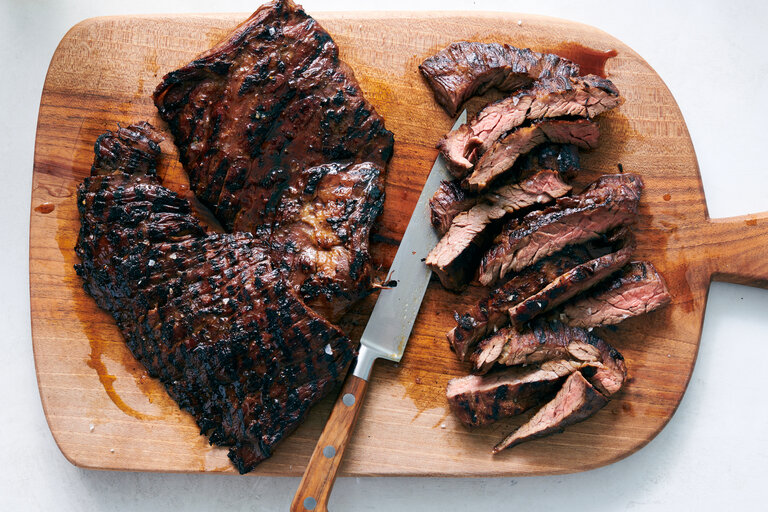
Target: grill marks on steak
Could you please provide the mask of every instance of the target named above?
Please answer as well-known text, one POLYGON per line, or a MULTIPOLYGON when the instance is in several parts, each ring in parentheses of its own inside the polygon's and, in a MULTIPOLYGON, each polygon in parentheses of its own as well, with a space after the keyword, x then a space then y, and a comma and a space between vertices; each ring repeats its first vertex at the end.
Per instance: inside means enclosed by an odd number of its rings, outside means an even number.
POLYGON ((623 247, 617 251, 594 259, 585 263, 578 265, 559 276, 540 291, 508 309, 511 325, 520 326, 538 315, 550 310, 601 281, 617 271, 628 262, 635 249, 635 243, 634 236, 628 230, 622 230, 623 247))
MULTIPOLYGON (((579 170, 580 164, 578 150, 575 145, 565 144, 542 144, 531 151, 519 157, 512 169, 507 175, 513 177, 525 176, 540 170, 556 170, 566 181, 574 178, 579 170)), ((482 194, 471 193, 462 188, 460 179, 450 181, 444 181, 430 200, 431 221, 436 230, 442 235, 446 233, 450 227, 453 218, 460 213, 467 210, 482 201, 488 196, 492 196, 493 192, 482 194)))
POLYGON ((519 443, 554 432, 589 417, 607 403, 609 398, 621 388, 626 377, 626 366, 620 353, 600 338, 585 330, 566 326, 556 321, 550 322, 537 321, 522 334, 511 330, 508 343, 504 348, 503 364, 518 365, 482 376, 474 375, 452 380, 447 387, 447 397, 452 410, 465 425, 474 426, 491 423, 500 418, 518 414, 550 398, 555 390, 565 381, 558 393, 525 424, 498 444, 493 453, 519 443))
POLYGON ((439 104, 452 116, 456 114, 461 104, 473 95, 480 95, 493 88, 503 91, 511 91, 528 85, 535 80, 560 76, 576 76, 580 72, 577 64, 553 54, 541 54, 526 48, 522 49, 505 44, 470 42, 455 42, 423 62, 419 68, 432 89, 439 104))
POLYGON ((509 309, 528 298, 537 294, 560 276, 578 266, 615 251, 614 241, 601 238, 585 244, 567 247, 561 251, 521 271, 491 293, 462 315, 455 314, 457 326, 447 333, 447 338, 460 360, 465 360, 477 343, 488 334, 509 323, 509 309))
POLYGON ((534 439, 546 436, 550 434, 562 432, 564 428, 589 418, 608 403, 608 399, 593 387, 580 372, 575 372, 569 376, 553 400, 542 407, 530 420, 500 442, 493 448, 492 453, 497 454, 503 450, 534 439))
POLYGON ((494 143, 479 159, 469 176, 464 179, 463 186, 469 190, 475 192, 484 190, 494 181, 512 167, 520 155, 527 153, 537 146, 548 142, 552 143, 571 144, 584 149, 590 149, 597 146, 599 137, 599 126, 594 122, 588 119, 566 120, 558 119, 538 122, 515 130, 505 137, 494 143))
POLYGON ((478 157, 490 148, 499 138, 528 121, 566 117, 581 117, 590 119, 606 111, 617 107, 622 101, 616 88, 609 80, 592 75, 581 77, 560 77, 538 81, 534 85, 511 96, 486 106, 468 123, 449 133, 438 143, 438 147, 445 156, 450 168, 456 177, 463 177, 471 170, 478 157))
POLYGON ((635 221, 643 183, 639 176, 628 174, 616 175, 604 175, 577 196, 559 198, 552 207, 530 213, 520 220, 512 220, 494 240, 494 245, 484 255, 477 273, 477 280, 484 285, 491 285, 511 272, 517 272, 566 246, 594 239, 614 228, 629 225, 635 221))
POLYGON ((510 327, 501 329, 492 336, 481 341, 471 358, 474 370, 486 374, 494 365, 509 366, 537 363, 553 360, 566 359, 592 363, 598 362, 607 369, 605 375, 601 374, 601 390, 611 390, 609 394, 616 392, 620 387, 626 372, 620 356, 615 356, 615 350, 601 339, 586 330, 565 325, 555 320, 537 320, 521 330, 510 327), (611 374, 615 377, 605 377, 611 374))
POLYGON ((500 187, 484 197, 487 202, 473 206, 470 210, 458 214, 453 220, 450 228, 437 245, 426 258, 426 263, 438 276, 445 287, 452 290, 458 291, 466 287, 474 272, 489 234, 489 228, 493 222, 501 219, 509 214, 534 205, 546 204, 568 193, 571 187, 564 183, 556 171, 544 170, 518 183, 500 187))
POLYGON ((332 163, 315 167, 294 173, 275 205, 275 221, 269 243, 272 260, 286 275, 297 293, 314 309, 331 320, 340 318, 350 305, 364 296, 371 287, 371 264, 368 250, 370 229, 383 208, 384 194, 379 168, 369 163, 353 165, 332 163))
POLYGON ((276 444, 302 421, 311 406, 331 390, 355 355, 354 346, 344 334, 306 306, 270 262, 268 248, 247 233, 206 234, 191 213, 190 204, 160 184, 153 172, 158 151, 145 152, 158 137, 146 123, 125 129, 137 136, 132 139, 109 133, 97 141, 94 174, 79 185, 77 199, 82 224, 75 252, 83 262, 75 267, 87 290, 115 319, 132 353, 164 386, 181 407, 192 414, 200 428, 213 443, 230 447, 229 456, 240 472, 246 472, 271 454, 276 444), (104 165, 104 155, 112 155, 115 165, 104 165), (134 154, 148 154, 149 158, 131 159, 134 154), (136 174, 121 172, 124 167, 136 174))
MULTIPOLYGON (((325 30, 290 0, 280 0, 262 6, 222 42, 189 64, 166 75, 154 94, 155 104, 172 131, 183 164, 189 175, 192 190, 213 212, 228 231, 247 231, 268 239, 286 231, 278 213, 282 193, 304 179, 306 170, 333 162, 348 164, 367 162, 379 169, 379 173, 340 171, 365 181, 344 191, 360 211, 353 216, 372 224, 378 200, 367 195, 371 189, 381 189, 380 174, 392 154, 393 138, 374 108, 365 100, 350 68, 338 58, 338 48, 325 30), (368 200, 374 200, 374 209, 362 211, 368 200)), ((348 302, 368 291, 369 276, 343 276, 344 270, 359 267, 361 274, 368 272, 367 243, 358 246, 359 238, 351 236, 337 247, 331 273, 339 278, 329 283, 327 275, 312 275, 307 268, 291 268, 288 273, 296 290, 308 290, 304 296, 312 307, 326 308, 329 294, 348 302), (329 289, 318 293, 324 298, 316 302, 315 289, 319 280, 329 289)), ((294 248, 301 254, 328 251, 320 242, 297 231, 296 238, 306 245, 294 248)), ((291 251, 281 255, 296 262, 291 251)), ((366 234, 371 226, 356 225, 366 234)), ((326 218, 335 218, 336 212, 327 212, 326 218)), ((333 230, 333 226, 323 226, 322 231, 333 230)), ((322 264, 314 264, 319 269, 328 267, 322 264)), ((277 261, 277 248, 271 252, 277 261)))
POLYGON ((484 376, 473 375, 452 379, 448 384, 446 392, 449 405, 451 410, 463 424, 472 427, 493 423, 499 419, 520 414, 552 397, 568 373, 568 362, 563 360, 563 364, 535 366, 524 368, 510 368, 484 376))
POLYGON ((98 137, 94 147, 95 155, 91 170, 91 175, 109 174, 116 171, 122 171, 131 174, 141 173, 155 175, 157 162, 161 154, 159 145, 164 139, 148 122, 140 122, 126 127, 119 127, 116 132, 108 131, 98 137))
POLYGON ((565 305, 559 315, 560 321, 575 327, 590 328, 617 324, 628 318, 651 312, 669 303, 671 299, 665 281, 650 262, 643 261, 629 263, 618 274, 579 296, 573 301, 565 305))

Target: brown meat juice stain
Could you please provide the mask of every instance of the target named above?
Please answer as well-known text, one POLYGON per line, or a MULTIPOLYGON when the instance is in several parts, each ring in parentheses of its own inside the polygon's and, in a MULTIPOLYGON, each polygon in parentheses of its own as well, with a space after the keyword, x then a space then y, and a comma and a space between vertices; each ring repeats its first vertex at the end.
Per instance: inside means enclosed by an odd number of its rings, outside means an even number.
POLYGON ((670 201, 671 199, 671 194, 667 193, 663 195, 663 200, 666 201, 670 201))
MULTIPOLYGON (((438 408, 445 402, 445 386, 440 384, 431 376, 418 376, 414 377, 414 373, 401 370, 398 374, 398 380, 404 389, 403 398, 409 398, 415 406, 417 411, 415 416, 411 420, 411 424, 427 410, 438 408)), ((449 410, 446 406, 442 414, 432 428, 436 428, 440 426, 449 414, 449 410)))
POLYGON ((590 48, 575 42, 566 42, 547 50, 547 51, 558 55, 579 64, 581 75, 594 74, 606 78, 605 65, 609 59, 618 55, 616 50, 603 51, 590 48))
MULTIPOLYGON (((89 341, 90 352, 86 360, 87 366, 95 370, 101 384, 110 400, 124 413, 140 420, 156 420, 162 417, 143 413, 134 409, 121 398, 114 388, 115 375, 110 374, 102 359, 105 354, 114 360, 120 361, 124 368, 133 376, 137 386, 151 403, 156 390, 156 385, 126 347, 110 347, 111 344, 104 341, 104 334, 94 321, 93 309, 97 308, 92 298, 83 292, 72 290, 72 307, 80 322, 82 329, 89 341), (89 300, 92 304, 85 304, 89 300)), ((74 251, 79 223, 79 219, 73 223, 72 219, 78 218, 75 212, 75 194, 72 194, 72 213, 68 215, 62 211, 59 215, 56 240, 69 273, 69 281, 79 288, 82 283, 81 279, 74 272, 74 265, 77 261, 74 251)), ((103 312, 99 311, 100 315, 109 316, 103 312)))
POLYGON ((34 208, 34 212, 35 211, 42 214, 48 214, 54 211, 55 207, 53 203, 49 202, 45 202, 41 204, 34 208))

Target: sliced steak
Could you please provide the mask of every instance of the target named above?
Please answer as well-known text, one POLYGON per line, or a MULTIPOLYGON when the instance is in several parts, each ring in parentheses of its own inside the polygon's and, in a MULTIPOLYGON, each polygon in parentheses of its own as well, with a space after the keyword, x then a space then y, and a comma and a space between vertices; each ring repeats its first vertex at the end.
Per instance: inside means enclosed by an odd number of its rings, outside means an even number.
POLYGON ((517 272, 568 245, 580 243, 597 237, 616 227, 630 225, 636 220, 638 205, 643 184, 639 176, 629 174, 603 175, 577 196, 559 198, 554 205, 546 209, 532 212, 521 219, 513 219, 494 240, 494 244, 483 256, 476 279, 485 286, 491 285, 511 272, 517 272))
POLYGON ((518 328, 536 316, 554 308, 605 279, 628 263, 635 248, 635 240, 629 231, 625 231, 624 240, 624 247, 617 251, 597 258, 585 263, 578 265, 559 276, 540 291, 526 298, 509 309, 510 323, 518 328))
POLYGON ((517 367, 504 369, 484 376, 474 375, 452 379, 448 384, 446 392, 450 409, 463 424, 472 427, 492 423, 501 418, 517 415, 551 398, 563 382, 566 376, 574 371, 569 361, 562 361, 561 364, 552 364, 522 368, 517 367))
POLYGON ((456 177, 463 177, 471 170, 478 157, 491 147, 493 143, 510 131, 528 121, 566 117, 577 117, 592 118, 619 105, 621 101, 618 90, 609 80, 592 75, 581 77, 561 77, 542 80, 510 97, 500 100, 485 107, 470 122, 447 134, 438 144, 438 148, 445 156, 451 170, 456 177))
POLYGON ((438 276, 445 287, 458 292, 467 286, 474 273, 489 235, 489 225, 509 214, 531 206, 549 203, 569 192, 572 188, 564 183, 556 171, 544 170, 519 183, 502 187, 485 196, 486 203, 479 204, 455 217, 449 230, 427 257, 426 263, 438 276))
POLYGON ((469 193, 461 187, 461 180, 457 180, 448 181, 442 181, 440 186, 433 196, 429 201, 431 213, 431 221, 436 230, 442 235, 448 231, 454 218, 461 212, 468 210, 477 204, 482 198, 478 195, 469 193))
POLYGON ((579 65, 553 54, 541 54, 526 48, 522 49, 506 44, 470 42, 455 42, 423 62, 419 68, 433 91, 437 101, 451 117, 456 114, 461 104, 474 95, 481 95, 493 87, 503 91, 511 91, 529 85, 535 80, 557 76, 576 76, 579 72, 579 65))
POLYGON ((584 244, 567 247, 555 254, 542 260, 518 273, 462 315, 455 314, 457 326, 446 334, 452 348, 460 359, 464 360, 481 338, 510 322, 509 309, 527 298, 536 294, 565 273, 578 266, 615 251, 617 247, 615 241, 602 237, 584 244))
POLYGON ((571 327, 556 321, 537 321, 521 332, 510 327, 499 330, 496 334, 482 341, 472 356, 473 368, 480 372, 486 372, 495 364, 506 366, 540 363, 557 360, 568 360, 583 363, 593 369, 587 372, 582 365, 577 368, 585 371, 597 387, 608 396, 620 390, 626 376, 626 369, 622 355, 599 337, 584 329, 571 327))
POLYGON ((546 142, 566 144, 571 144, 586 149, 597 147, 599 136, 599 126, 591 120, 587 119, 567 120, 557 119, 538 122, 515 129, 510 134, 494 143, 479 159, 471 172, 462 183, 463 187, 473 192, 483 191, 504 173, 512 168, 519 156, 546 142))
MULTIPOLYGON (((173 134, 183 166, 189 175, 191 188, 199 199, 210 207, 226 230, 252 232, 262 240, 283 229, 276 218, 282 195, 309 169, 333 162, 348 164, 370 162, 380 172, 354 174, 366 182, 343 193, 357 195, 353 201, 360 208, 369 200, 379 201, 368 193, 373 188, 383 189, 383 170, 392 153, 394 136, 385 129, 383 120, 363 96, 351 69, 339 59, 338 48, 328 33, 291 0, 277 0, 262 6, 223 41, 188 64, 166 75, 154 94, 154 103, 173 134)), ((339 296, 352 297, 366 294, 369 278, 341 277, 340 272, 357 267, 367 273, 367 247, 357 245, 361 239, 351 236, 337 246, 342 249, 334 255, 339 271, 335 273, 339 296)), ((296 290, 311 290, 305 297, 310 305, 322 307, 326 299, 317 303, 311 292, 317 281, 324 281, 326 277, 309 275, 307 279, 291 282, 296 290)), ((309 237, 299 237, 303 246, 294 248, 302 254, 327 250, 309 237)), ((305 269, 290 269, 290 276, 307 276, 305 269)), ((359 211, 358 217, 372 223, 375 217, 359 211)))
MULTIPOLYGON (((568 144, 544 144, 519 157, 511 172, 507 174, 512 176, 510 183, 541 170, 555 170, 566 180, 574 179, 580 168, 578 149, 576 146, 568 144)), ((468 192, 462 188, 460 178, 452 181, 444 181, 430 200, 431 220, 433 225, 441 235, 446 233, 456 215, 471 208, 482 201, 488 202, 483 194, 475 194, 468 192)))
POLYGON ((617 324, 627 318, 641 315, 657 309, 669 303, 671 298, 664 280, 651 263, 644 262, 633 262, 624 267, 621 272, 568 303, 564 305, 558 317, 562 322, 575 327, 590 328, 617 324))
POLYGON ((145 123, 98 138, 93 172, 77 189, 77 203, 82 225, 75 250, 82 262, 75 269, 98 305, 111 313, 136 359, 145 366, 150 376, 161 381, 172 398, 191 415, 213 444, 230 447, 229 456, 242 474, 271 455, 276 445, 302 422, 312 405, 333 389, 356 354, 355 346, 340 330, 306 306, 278 270, 272 267, 266 240, 256 240, 251 233, 206 234, 193 215, 189 202, 161 185, 154 173, 159 150, 153 146, 161 138, 145 123))
POLYGON ((552 400, 541 408, 530 420, 504 439, 493 448, 493 454, 497 454, 503 450, 531 440, 552 434, 562 432, 566 427, 582 421, 590 417, 607 404, 609 400, 589 383, 580 372, 575 372, 568 377, 561 389, 552 400))

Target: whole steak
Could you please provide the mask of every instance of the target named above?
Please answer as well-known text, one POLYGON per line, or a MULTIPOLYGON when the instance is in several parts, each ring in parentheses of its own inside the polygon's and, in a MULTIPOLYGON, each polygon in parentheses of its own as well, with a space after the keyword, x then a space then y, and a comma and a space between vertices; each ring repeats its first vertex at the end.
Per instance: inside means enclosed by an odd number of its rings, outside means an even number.
MULTIPOLYGON (((313 167, 334 162, 345 165, 368 162, 376 171, 348 174, 366 182, 345 189, 350 208, 367 208, 365 216, 347 210, 346 216, 366 219, 365 235, 380 212, 384 168, 392 153, 394 139, 373 107, 365 100, 351 69, 339 59, 338 49, 329 34, 293 2, 280 0, 264 5, 220 43, 185 66, 166 75, 153 96, 161 117, 168 123, 196 196, 209 207, 228 231, 250 231, 263 241, 270 240, 276 230, 283 233, 278 206, 297 180, 296 176, 313 167)), ((303 270, 287 272, 292 285, 313 306, 335 319, 339 313, 322 309, 335 296, 349 304, 370 290, 368 236, 342 238, 330 249, 310 237, 300 236, 293 245, 281 244, 286 254, 314 252, 315 260, 305 268, 322 268, 329 257, 339 267, 332 274, 340 278, 329 284, 329 293, 305 294, 302 289, 315 291, 317 278, 303 270), (343 276, 345 269, 360 268, 360 275, 349 279, 343 276)), ((280 254, 272 251, 272 261, 280 261, 280 254)))

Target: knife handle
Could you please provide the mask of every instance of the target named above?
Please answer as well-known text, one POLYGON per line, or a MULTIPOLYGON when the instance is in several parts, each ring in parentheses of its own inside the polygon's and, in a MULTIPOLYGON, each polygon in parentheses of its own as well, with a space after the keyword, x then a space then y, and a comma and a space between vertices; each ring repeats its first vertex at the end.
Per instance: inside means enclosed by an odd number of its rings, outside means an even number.
POLYGON ((311 457, 290 507, 291 512, 326 512, 329 499, 343 455, 356 423, 368 385, 367 381, 350 373, 345 382, 311 457))

